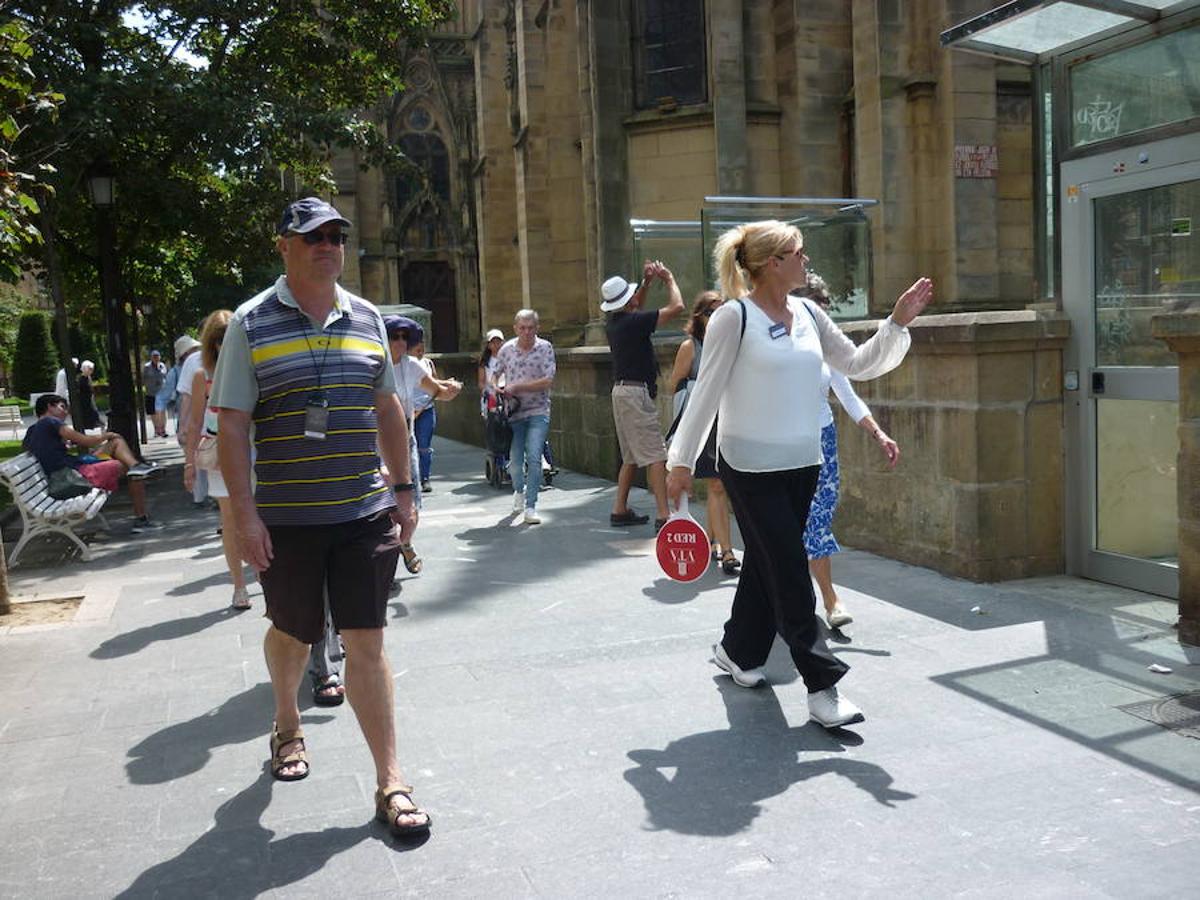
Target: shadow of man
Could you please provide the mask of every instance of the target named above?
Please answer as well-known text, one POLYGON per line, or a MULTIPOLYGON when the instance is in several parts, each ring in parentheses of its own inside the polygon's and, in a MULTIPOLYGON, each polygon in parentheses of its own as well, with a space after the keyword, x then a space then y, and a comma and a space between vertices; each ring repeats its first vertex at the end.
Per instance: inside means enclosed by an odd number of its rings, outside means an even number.
POLYGON ((794 783, 828 773, 843 775, 887 807, 916 796, 890 787, 893 779, 882 767, 863 761, 829 758, 799 761, 796 754, 806 751, 823 753, 840 752, 863 741, 856 733, 843 729, 827 730, 811 722, 790 728, 772 689, 748 691, 718 677, 718 686, 731 726, 726 730, 705 732, 678 738, 662 750, 642 749, 627 753, 636 766, 624 772, 625 780, 641 794, 649 819, 649 828, 703 836, 730 836, 748 828, 762 811, 761 801, 784 792, 794 783), (674 777, 668 777, 667 769, 675 769, 674 777))
MULTIPOLYGON (((200 770, 207 763, 216 747, 243 742, 261 737, 265 748, 267 741, 269 717, 274 702, 271 684, 264 682, 231 697, 220 705, 190 720, 170 725, 150 735, 129 750, 126 768, 131 783, 138 784, 160 783, 182 777, 200 770)), ((311 697, 302 690, 300 704, 302 712, 312 707, 311 697)), ((315 715, 303 719, 306 724, 329 721, 333 716, 315 715)))
POLYGON ((175 857, 155 865, 140 874, 131 885, 117 896, 121 898, 140 898, 158 895, 189 896, 219 896, 226 900, 249 900, 273 889, 297 882, 319 871, 336 855, 369 838, 381 839, 370 823, 351 828, 323 828, 319 831, 292 835, 273 841, 275 833, 261 825, 260 820, 269 803, 274 782, 266 769, 254 783, 219 807, 214 815, 214 825, 175 857))
POLYGON ((133 654, 158 641, 172 640, 193 635, 222 621, 239 615, 239 611, 225 607, 208 611, 192 616, 171 619, 116 635, 104 641, 88 655, 96 659, 111 659, 133 654))

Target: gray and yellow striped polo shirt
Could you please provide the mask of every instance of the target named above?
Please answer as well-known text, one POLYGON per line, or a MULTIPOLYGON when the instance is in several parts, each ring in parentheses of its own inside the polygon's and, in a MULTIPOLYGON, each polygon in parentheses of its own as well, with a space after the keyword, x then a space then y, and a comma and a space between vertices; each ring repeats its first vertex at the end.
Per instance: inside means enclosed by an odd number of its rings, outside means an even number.
POLYGON ((221 347, 210 402, 213 407, 238 409, 251 414, 255 427, 255 501, 262 520, 269 525, 335 524, 363 518, 394 506, 392 493, 382 478, 377 447, 376 392, 395 392, 386 335, 380 314, 372 304, 338 287, 335 308, 319 327, 300 310, 282 275, 274 286, 241 305, 234 314, 221 347), (305 437, 305 405, 312 393, 321 391, 329 406, 327 437, 323 440, 305 437))

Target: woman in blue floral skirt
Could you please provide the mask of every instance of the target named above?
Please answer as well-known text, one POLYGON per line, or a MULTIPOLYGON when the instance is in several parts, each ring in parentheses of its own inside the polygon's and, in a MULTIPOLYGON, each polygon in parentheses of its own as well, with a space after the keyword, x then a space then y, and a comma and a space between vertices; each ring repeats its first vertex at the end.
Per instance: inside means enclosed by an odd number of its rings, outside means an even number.
MULTIPOLYGON (((804 534, 805 549, 809 559, 809 571, 820 589, 827 622, 831 628, 839 628, 852 622, 852 617, 838 598, 832 579, 831 557, 841 549, 831 530, 833 516, 838 502, 840 480, 837 447, 837 436, 832 409, 827 398, 831 387, 846 413, 871 436, 884 454, 889 468, 894 467, 899 459, 899 446, 874 420, 868 407, 856 393, 845 375, 822 364, 821 394, 826 400, 821 415, 821 446, 823 459, 804 534)), ((809 272, 807 290, 799 292, 827 309, 831 303, 827 287, 822 277, 809 272)))

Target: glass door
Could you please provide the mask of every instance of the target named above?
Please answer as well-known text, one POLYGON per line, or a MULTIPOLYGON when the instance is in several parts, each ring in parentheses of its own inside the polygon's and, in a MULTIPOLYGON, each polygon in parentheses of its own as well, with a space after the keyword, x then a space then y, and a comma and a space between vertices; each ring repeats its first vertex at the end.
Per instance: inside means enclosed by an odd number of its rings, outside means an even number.
POLYGON ((1176 357, 1151 332, 1151 317, 1178 304, 1200 299, 1200 161, 1195 140, 1181 144, 1168 141, 1068 163, 1062 167, 1064 309, 1072 319, 1072 343, 1069 355, 1067 401, 1069 454, 1068 559, 1070 569, 1091 578, 1168 596, 1178 596, 1177 454, 1178 450, 1178 373, 1176 357))

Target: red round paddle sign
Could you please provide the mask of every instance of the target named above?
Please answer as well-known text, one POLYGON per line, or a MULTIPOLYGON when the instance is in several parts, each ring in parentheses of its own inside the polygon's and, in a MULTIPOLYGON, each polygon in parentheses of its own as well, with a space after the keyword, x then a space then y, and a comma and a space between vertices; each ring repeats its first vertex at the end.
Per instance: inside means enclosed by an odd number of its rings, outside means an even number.
POLYGON ((671 517, 658 533, 656 544, 657 559, 664 573, 672 579, 681 582, 691 582, 701 577, 709 566, 710 544, 704 528, 684 512, 671 517))

